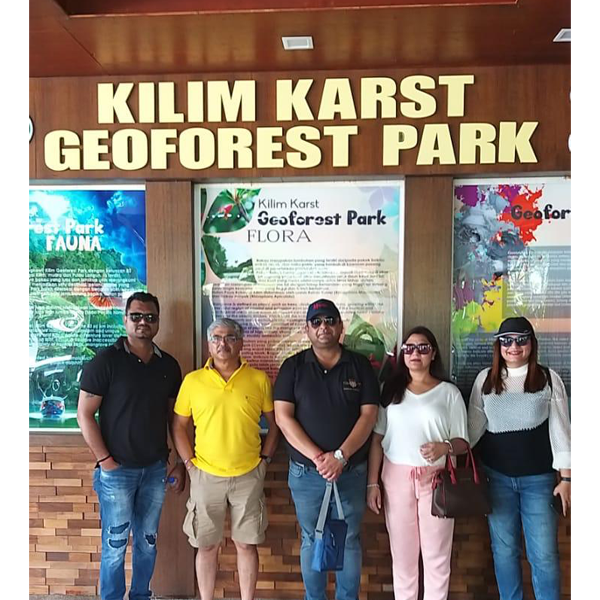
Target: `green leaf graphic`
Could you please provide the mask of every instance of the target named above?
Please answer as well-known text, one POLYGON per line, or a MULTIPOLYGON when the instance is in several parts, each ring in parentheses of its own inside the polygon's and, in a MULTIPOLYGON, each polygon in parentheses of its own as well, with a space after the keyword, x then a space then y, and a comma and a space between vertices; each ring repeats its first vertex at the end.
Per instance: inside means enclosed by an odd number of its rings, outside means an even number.
POLYGON ((247 226, 251 221, 255 206, 255 197, 260 191, 260 189, 245 189, 236 189, 233 194, 228 190, 221 191, 211 206, 205 221, 203 229, 204 233, 225 233, 239 230, 247 226))
POLYGON ((206 188, 201 188, 200 194, 201 198, 201 211, 200 222, 202 222, 203 221, 206 209, 207 201, 207 192, 206 188))
POLYGON ((353 318, 344 338, 344 346, 365 356, 376 363, 381 363, 385 355, 385 345, 382 334, 378 331, 376 327, 354 314, 353 318))

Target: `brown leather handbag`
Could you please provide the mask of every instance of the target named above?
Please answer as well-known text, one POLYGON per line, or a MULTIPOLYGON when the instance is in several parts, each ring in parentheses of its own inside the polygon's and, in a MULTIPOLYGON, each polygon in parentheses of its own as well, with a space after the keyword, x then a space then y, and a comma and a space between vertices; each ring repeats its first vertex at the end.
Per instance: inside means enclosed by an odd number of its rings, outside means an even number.
POLYGON ((477 468, 470 446, 468 447, 465 467, 454 467, 450 455, 447 456, 445 469, 436 472, 432 485, 433 487, 431 514, 438 517, 445 518, 467 517, 487 515, 492 512, 488 490, 487 479, 484 472, 477 468))

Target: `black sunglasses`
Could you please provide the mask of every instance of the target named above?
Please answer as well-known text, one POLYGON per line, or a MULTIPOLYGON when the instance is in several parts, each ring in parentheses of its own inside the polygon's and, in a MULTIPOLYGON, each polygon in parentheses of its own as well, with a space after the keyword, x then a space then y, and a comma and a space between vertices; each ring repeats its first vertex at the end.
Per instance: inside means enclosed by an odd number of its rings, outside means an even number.
POLYGON ((152 313, 146 313, 134 312, 127 315, 132 322, 137 323, 143 320, 147 323, 154 323, 158 322, 159 315, 152 313))
POLYGON ((508 348, 515 342, 517 346, 521 347, 526 346, 531 337, 530 333, 525 335, 520 335, 516 337, 506 336, 499 336, 498 340, 501 346, 508 348))
POLYGON ((422 343, 420 344, 403 344, 401 347, 401 351, 405 354, 410 355, 416 350, 421 355, 425 355, 429 354, 432 350, 432 346, 427 343, 422 343))
POLYGON ((323 323, 328 326, 333 326, 337 324, 339 320, 335 317, 329 316, 325 316, 323 317, 315 317, 309 320, 309 322, 314 329, 318 329, 323 323))

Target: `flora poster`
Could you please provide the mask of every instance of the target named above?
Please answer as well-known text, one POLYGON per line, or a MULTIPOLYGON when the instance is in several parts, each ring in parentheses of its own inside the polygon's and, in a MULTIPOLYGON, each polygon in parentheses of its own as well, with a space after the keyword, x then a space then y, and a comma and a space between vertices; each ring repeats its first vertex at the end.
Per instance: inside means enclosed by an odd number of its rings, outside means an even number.
POLYGON ((309 345, 304 330, 308 303, 320 298, 332 299, 339 308, 344 322, 344 344, 368 357, 378 372, 390 356, 395 356, 399 317, 398 294, 401 261, 400 252, 403 227, 403 182, 321 183, 304 182, 266 185, 198 186, 196 192, 197 245, 201 248, 198 277, 202 291, 197 312, 201 319, 198 340, 206 359, 205 329, 215 318, 230 317, 241 323, 246 332, 243 354, 252 365, 265 371, 274 379, 283 359, 309 345))

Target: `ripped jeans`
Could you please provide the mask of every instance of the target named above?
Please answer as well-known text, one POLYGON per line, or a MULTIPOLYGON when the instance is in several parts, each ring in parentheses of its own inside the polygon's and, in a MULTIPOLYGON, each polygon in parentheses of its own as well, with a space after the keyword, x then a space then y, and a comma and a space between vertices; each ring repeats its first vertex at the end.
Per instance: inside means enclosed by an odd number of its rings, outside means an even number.
POLYGON ((132 564, 132 578, 129 600, 148 600, 151 596, 149 585, 155 567, 157 531, 165 493, 166 475, 166 462, 162 460, 141 469, 120 466, 112 471, 95 470, 93 485, 99 499, 102 530, 102 550, 100 572, 100 592, 102 600, 123 600, 125 593, 125 557, 130 531, 133 537, 132 564))

